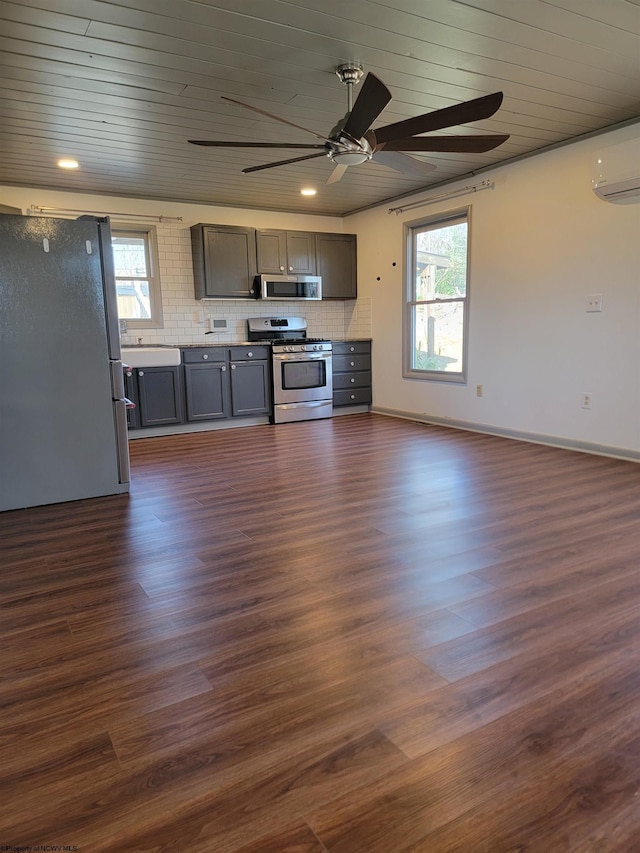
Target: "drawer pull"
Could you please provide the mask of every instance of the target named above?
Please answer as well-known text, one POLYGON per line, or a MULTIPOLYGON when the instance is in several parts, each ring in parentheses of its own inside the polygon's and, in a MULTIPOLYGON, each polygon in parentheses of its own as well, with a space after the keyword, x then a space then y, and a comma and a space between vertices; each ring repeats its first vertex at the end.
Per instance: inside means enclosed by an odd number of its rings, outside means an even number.
POLYGON ((350 347, 350 352, 354 352, 355 351, 355 347, 353 346, 350 347))
POLYGON ((351 394, 350 397, 350 399, 354 400, 356 397, 356 395, 355 394, 351 394))
POLYGON ((354 367, 355 366, 355 362, 353 361, 351 361, 350 364, 350 366, 354 367))
POLYGON ((252 358, 254 354, 252 353, 254 352, 250 351, 247 354, 248 358, 252 358))
POLYGON ((350 380, 350 383, 355 383, 355 381, 356 381, 354 377, 353 376, 350 380))
POLYGON ((202 359, 204 360, 208 360, 209 359, 209 355, 205 353, 205 354, 202 355, 202 359))

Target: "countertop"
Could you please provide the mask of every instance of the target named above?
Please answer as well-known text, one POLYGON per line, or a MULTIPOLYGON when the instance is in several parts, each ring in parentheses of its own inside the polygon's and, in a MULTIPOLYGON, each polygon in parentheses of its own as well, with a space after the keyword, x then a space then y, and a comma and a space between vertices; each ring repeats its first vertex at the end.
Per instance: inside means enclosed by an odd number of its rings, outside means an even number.
MULTIPOLYGON (((194 344, 143 344, 122 344, 121 347, 125 349, 148 348, 166 348, 166 347, 183 349, 192 348, 222 347, 245 346, 271 345, 271 341, 264 340, 256 341, 243 341, 221 342, 212 340, 194 344)), ((350 341, 372 341, 371 337, 348 337, 340 338, 334 337, 326 340, 338 343, 350 341)))

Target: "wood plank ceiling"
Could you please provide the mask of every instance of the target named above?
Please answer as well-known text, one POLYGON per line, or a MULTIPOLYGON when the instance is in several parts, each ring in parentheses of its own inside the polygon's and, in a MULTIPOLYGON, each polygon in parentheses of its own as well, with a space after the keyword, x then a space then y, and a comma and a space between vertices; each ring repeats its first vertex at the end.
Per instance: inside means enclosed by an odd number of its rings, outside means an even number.
POLYGON ((397 198, 420 188, 442 184, 500 162, 640 117, 640 0, 270 0, 19 0, 0 3, 0 59, 2 74, 0 141, 0 183, 106 194, 338 215, 397 198), (316 142, 312 136, 222 100, 223 95, 249 103, 324 135, 347 111, 347 92, 334 73, 338 64, 355 61, 384 81, 394 96, 373 128, 501 90, 505 93, 503 105, 493 118, 455 129, 455 133, 509 133, 509 141, 488 154, 417 154, 438 168, 422 176, 409 176, 371 162, 349 168, 341 181, 326 186, 333 165, 325 158, 243 175, 242 168, 296 156, 296 151, 201 148, 187 144, 188 138, 303 143, 316 142), (70 174, 57 168, 58 158, 77 158, 82 168, 70 174), (300 188, 311 185, 319 191, 313 199, 300 197, 300 188))

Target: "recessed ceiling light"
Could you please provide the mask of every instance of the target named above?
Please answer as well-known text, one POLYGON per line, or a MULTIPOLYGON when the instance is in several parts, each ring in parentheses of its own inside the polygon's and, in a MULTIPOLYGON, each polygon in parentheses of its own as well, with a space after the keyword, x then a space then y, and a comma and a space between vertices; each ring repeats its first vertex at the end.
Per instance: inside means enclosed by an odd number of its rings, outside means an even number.
POLYGON ((300 193, 304 196, 312 196, 316 195, 317 191, 316 189, 310 188, 303 188, 300 193))
POLYGON ((73 159, 66 158, 58 161, 57 165, 61 168, 66 169, 75 169, 79 168, 79 162, 73 159))

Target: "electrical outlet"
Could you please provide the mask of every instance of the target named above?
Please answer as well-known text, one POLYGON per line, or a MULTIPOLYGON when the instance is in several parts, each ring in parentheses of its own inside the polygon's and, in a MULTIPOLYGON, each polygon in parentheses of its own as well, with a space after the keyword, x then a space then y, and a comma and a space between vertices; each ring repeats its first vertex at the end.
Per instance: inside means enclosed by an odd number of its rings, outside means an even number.
POLYGON ((483 397, 483 385, 481 384, 477 384, 476 387, 476 395, 478 398, 483 397))
POLYGON ((582 402, 581 407, 584 409, 591 409, 592 399, 592 394, 588 392, 583 392, 582 397, 582 402))
POLYGON ((587 296, 586 307, 586 312, 602 312, 603 299, 602 294, 591 294, 587 296))

